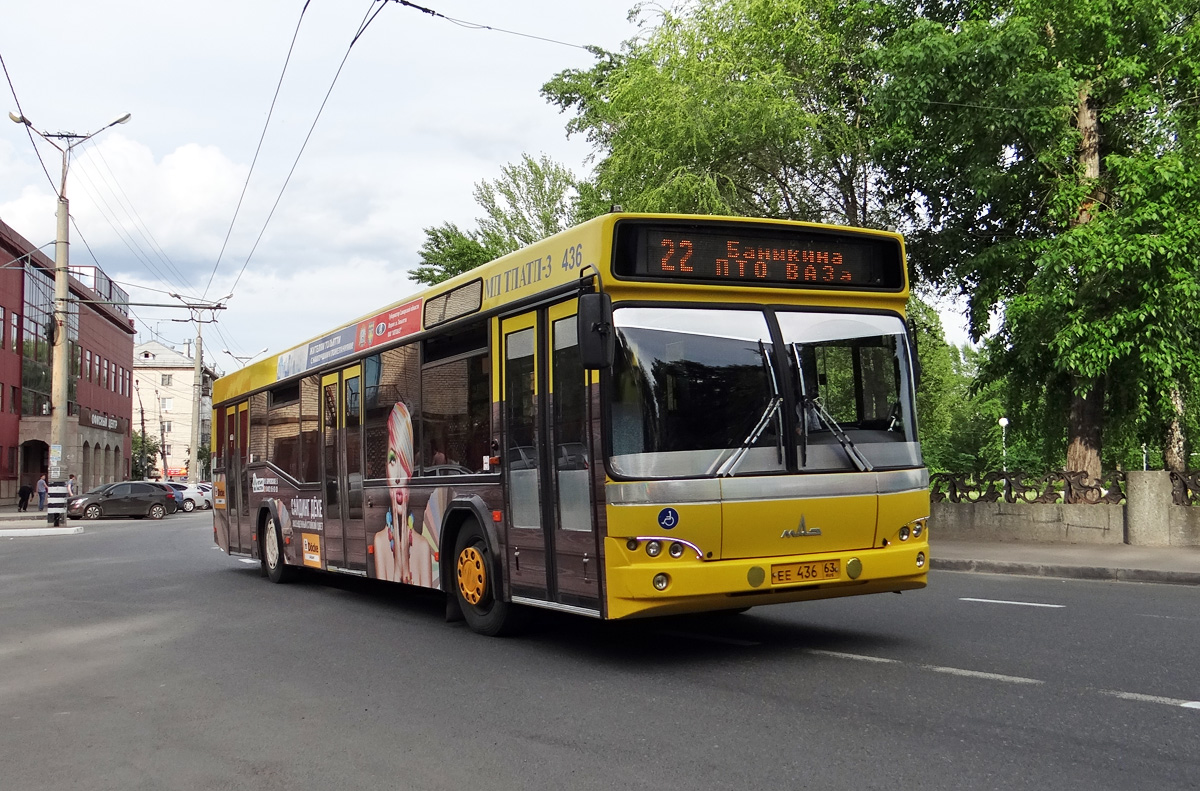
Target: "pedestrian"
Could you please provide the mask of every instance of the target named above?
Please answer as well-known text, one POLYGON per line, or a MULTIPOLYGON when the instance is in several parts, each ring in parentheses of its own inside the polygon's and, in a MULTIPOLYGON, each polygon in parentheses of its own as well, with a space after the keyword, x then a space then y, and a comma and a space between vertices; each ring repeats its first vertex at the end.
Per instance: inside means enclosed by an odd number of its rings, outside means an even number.
POLYGON ((44 511, 48 492, 48 487, 45 474, 42 474, 39 478, 36 484, 36 490, 38 498, 38 511, 44 511))
POLYGON ((18 495, 19 499, 18 504, 18 511, 22 512, 27 511, 29 501, 33 492, 33 488, 27 483, 23 483, 18 490, 18 495))
POLYGON ((68 497, 72 497, 76 496, 80 493, 78 483, 74 474, 70 474, 67 484, 67 493, 68 497))

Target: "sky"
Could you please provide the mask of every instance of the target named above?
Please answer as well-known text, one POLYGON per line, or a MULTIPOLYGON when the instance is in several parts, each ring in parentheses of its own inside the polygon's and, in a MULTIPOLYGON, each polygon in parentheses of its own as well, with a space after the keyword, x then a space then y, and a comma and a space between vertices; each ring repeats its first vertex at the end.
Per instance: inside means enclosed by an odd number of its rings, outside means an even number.
MULTIPOLYGON (((138 303, 223 300, 227 308, 203 328, 206 360, 227 372, 241 366, 235 358, 278 352, 420 290, 407 273, 416 266, 425 228, 448 222, 471 228, 482 211, 471 196, 476 182, 499 177, 503 165, 544 153, 582 177, 591 171, 593 150, 581 136, 566 137, 567 116, 541 98, 540 87, 563 69, 589 69, 596 61, 583 44, 614 50, 639 32, 628 11, 635 0, 510 0, 425 0, 419 5, 460 21, 498 29, 477 29, 391 2, 304 0, 212 0, 199 4, 122 0, 38 2, 0 0, 0 51, 17 97, 0 83, 9 111, 19 111, 41 131, 87 134, 130 112, 130 122, 106 129, 73 150, 66 185, 72 216, 70 264, 100 267, 138 303), (254 154, 274 100, 274 109, 256 162, 254 154), (365 17, 379 12, 350 48, 365 17)), ((55 197, 62 160, 58 151, 34 136, 53 185, 22 125, 0 125, 0 218, 36 245, 54 241, 55 197)), ((196 331, 185 310, 134 305, 138 342, 156 339, 182 349, 196 331)), ((957 341, 953 315, 945 314, 950 340, 957 341)))

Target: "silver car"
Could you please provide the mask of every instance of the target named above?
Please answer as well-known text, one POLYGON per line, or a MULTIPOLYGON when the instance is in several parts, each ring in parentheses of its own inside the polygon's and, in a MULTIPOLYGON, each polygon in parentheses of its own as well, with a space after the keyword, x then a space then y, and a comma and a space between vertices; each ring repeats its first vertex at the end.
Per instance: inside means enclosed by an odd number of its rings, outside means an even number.
POLYGON ((198 508, 210 510, 213 506, 211 491, 196 484, 169 482, 167 484, 177 491, 177 499, 182 510, 189 513, 198 508))

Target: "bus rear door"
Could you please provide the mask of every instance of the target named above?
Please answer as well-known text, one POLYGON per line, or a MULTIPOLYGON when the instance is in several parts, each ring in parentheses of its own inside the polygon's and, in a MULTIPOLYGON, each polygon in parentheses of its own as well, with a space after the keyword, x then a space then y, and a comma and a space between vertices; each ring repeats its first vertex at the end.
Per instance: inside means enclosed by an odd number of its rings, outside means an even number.
POLYGON ((322 452, 321 456, 324 506, 324 539, 323 554, 327 568, 365 573, 367 560, 365 530, 362 511, 361 372, 359 364, 322 377, 322 452))

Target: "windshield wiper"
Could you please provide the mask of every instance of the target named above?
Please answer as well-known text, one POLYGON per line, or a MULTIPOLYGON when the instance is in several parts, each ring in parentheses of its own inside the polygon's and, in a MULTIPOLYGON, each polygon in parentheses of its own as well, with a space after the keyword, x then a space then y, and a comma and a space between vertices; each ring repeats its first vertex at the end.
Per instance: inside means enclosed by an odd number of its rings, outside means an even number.
POLYGON ((732 476, 749 450, 758 440, 774 418, 777 424, 777 451, 779 463, 783 463, 782 412, 781 408, 783 401, 778 380, 772 360, 764 342, 760 339, 758 344, 772 387, 772 396, 759 419, 750 433, 737 449, 717 467, 716 476, 721 477, 732 476))
POLYGON ((779 410, 783 399, 779 396, 773 396, 752 431, 716 471, 716 477, 725 477, 732 476, 748 451, 754 444, 770 424, 772 419, 779 410))
POLYGON ((808 395, 805 382, 799 343, 794 343, 792 347, 800 383, 801 461, 802 467, 807 465, 808 424, 808 414, 810 409, 820 422, 826 426, 837 440, 852 463, 861 471, 873 471, 873 466, 824 407, 819 398, 808 395))

